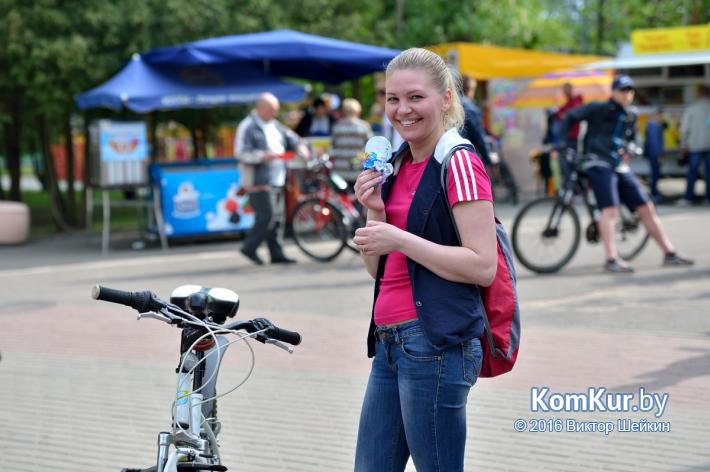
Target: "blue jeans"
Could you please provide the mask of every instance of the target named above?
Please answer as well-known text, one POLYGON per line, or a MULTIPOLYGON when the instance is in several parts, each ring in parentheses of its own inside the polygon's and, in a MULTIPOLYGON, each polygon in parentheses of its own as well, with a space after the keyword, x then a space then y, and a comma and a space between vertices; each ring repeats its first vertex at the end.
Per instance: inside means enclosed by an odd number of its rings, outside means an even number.
POLYGON ((698 170, 701 160, 704 160, 705 167, 704 170, 704 176, 706 184, 706 197, 709 202, 710 200, 710 185, 707 184, 710 179, 710 150, 706 151, 694 152, 689 152, 689 167, 687 177, 687 186, 685 195, 685 199, 692 202, 694 198, 694 191, 695 183, 698 177, 698 170))
POLYGON ((480 339, 473 339, 444 350, 439 350, 431 346, 424 334, 418 320, 389 328, 378 328, 376 332, 376 350, 361 413, 356 452, 355 472, 404 472, 410 453, 418 472, 452 472, 463 471, 466 430, 466 404, 469 391, 478 378, 483 360, 480 339))
POLYGON ((654 201, 657 202, 660 200, 660 194, 658 190, 658 182, 660 178, 661 172, 660 173, 661 167, 660 162, 661 156, 657 155, 647 155, 649 163, 650 171, 649 187, 651 195, 654 201))

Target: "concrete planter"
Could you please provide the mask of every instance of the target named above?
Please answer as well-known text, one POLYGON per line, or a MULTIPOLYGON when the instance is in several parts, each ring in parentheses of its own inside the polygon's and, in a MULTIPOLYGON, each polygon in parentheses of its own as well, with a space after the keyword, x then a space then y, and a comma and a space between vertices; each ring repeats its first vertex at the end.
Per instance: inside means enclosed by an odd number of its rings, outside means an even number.
POLYGON ((23 203, 6 201, 0 201, 0 245, 16 245, 25 243, 29 237, 30 219, 30 214, 29 207, 23 203))

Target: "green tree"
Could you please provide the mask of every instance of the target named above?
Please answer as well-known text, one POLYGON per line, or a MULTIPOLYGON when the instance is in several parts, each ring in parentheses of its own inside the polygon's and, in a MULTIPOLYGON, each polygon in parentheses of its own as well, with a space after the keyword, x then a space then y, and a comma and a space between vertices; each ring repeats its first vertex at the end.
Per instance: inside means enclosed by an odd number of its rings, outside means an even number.
MULTIPOLYGON (((72 127, 80 123, 74 101, 76 94, 101 84, 119 71, 134 53, 209 37, 287 28, 330 37, 398 48, 424 46, 453 41, 482 42, 505 46, 580 53, 614 54, 622 42, 628 42, 632 29, 707 23, 710 19, 710 0, 514 0, 454 2, 443 0, 307 0, 296 2, 292 0, 139 0, 104 1, 84 0, 0 0, 0 132, 0 145, 11 183, 7 193, 0 185, 0 196, 20 200, 20 155, 37 149, 42 156, 57 223, 64 226, 78 222, 71 177, 68 191, 63 195, 56 184, 56 171, 49 153, 50 143, 63 142, 69 156, 72 151, 72 127)), ((159 119, 176 119, 191 129, 196 142, 202 142, 218 122, 236 119, 240 110, 225 108, 211 111, 187 110, 151 114, 151 129, 159 119)), ((345 85, 339 91, 360 94, 362 84, 370 90, 372 80, 365 79, 345 85)), ((100 110, 83 113, 84 121, 97 117, 117 116, 108 111, 100 110)), ((117 115, 125 118, 134 115, 123 112, 117 115)), ((364 102, 371 101, 366 92, 364 102)))

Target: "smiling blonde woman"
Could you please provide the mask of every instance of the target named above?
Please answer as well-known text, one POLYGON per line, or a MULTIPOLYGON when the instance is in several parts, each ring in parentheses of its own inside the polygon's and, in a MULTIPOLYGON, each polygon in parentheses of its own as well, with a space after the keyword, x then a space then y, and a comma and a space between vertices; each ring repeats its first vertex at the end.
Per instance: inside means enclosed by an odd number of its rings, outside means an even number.
POLYGON ((440 180, 443 159, 453 147, 467 142, 458 133, 464 115, 451 72, 440 57, 425 49, 408 49, 392 60, 386 71, 386 115, 407 144, 391 157, 396 173, 385 182, 379 173, 367 169, 359 175, 355 184, 357 198, 369 212, 367 226, 357 230, 354 242, 359 246, 367 271, 375 280, 375 291, 368 345, 369 356, 374 358, 361 414, 354 470, 361 472, 403 471, 410 456, 419 472, 438 471, 454 472, 463 470, 466 429, 466 397, 480 374, 482 355, 480 339, 483 334, 483 319, 478 287, 491 285, 496 269, 496 238, 490 181, 478 156, 466 150, 458 150, 449 162, 448 189, 443 189, 440 180), (461 245, 457 237, 456 226, 460 233, 461 245))

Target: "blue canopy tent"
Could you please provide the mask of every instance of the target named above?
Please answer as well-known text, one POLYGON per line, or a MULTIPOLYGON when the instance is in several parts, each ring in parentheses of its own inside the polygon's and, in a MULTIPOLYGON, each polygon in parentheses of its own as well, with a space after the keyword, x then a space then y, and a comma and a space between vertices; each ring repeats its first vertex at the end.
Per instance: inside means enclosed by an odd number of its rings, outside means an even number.
POLYGON ((383 71, 387 63, 400 52, 396 50, 339 40, 287 30, 278 30, 267 32, 228 36, 206 39, 175 46, 155 49, 143 55, 145 62, 155 65, 194 65, 240 63, 250 63, 264 72, 274 76, 299 78, 329 83, 337 83, 379 71, 383 71))
MULTIPOLYGON (((126 108, 139 113, 161 110, 189 108, 204 108, 252 103, 264 92, 271 92, 284 102, 301 101, 305 95, 305 87, 284 82, 248 64, 180 65, 154 66, 146 63, 139 54, 135 54, 130 62, 116 75, 105 83, 78 96, 75 101, 80 109, 103 107, 119 110, 126 108)), ((224 195, 233 183, 238 180, 237 169, 233 162, 222 161, 222 168, 218 168, 219 163, 210 161, 195 161, 190 163, 190 168, 177 169, 184 178, 188 169, 192 172, 189 177, 192 186, 206 185, 201 204, 216 206, 215 201, 205 199, 224 195)), ((167 177, 169 170, 165 165, 153 164, 153 171, 162 176, 158 180, 160 191, 153 192, 154 203, 148 206, 153 209, 162 246, 167 248, 167 237, 182 234, 171 227, 170 212, 164 211, 173 201, 174 196, 161 187, 175 180, 167 177)), ((133 173, 125 168, 142 170, 142 161, 136 161, 137 165, 124 159, 112 159, 97 157, 101 161, 95 165, 100 175, 122 178, 133 173)), ((102 188, 103 215, 102 252, 108 252, 111 204, 107 188, 102 188)), ((195 234, 208 233, 213 230, 193 225, 184 230, 195 234)), ((102 144, 109 143, 112 138, 107 132, 104 137, 99 137, 98 142, 102 144)), ((91 220, 93 203, 87 203, 87 221, 91 220)), ((228 226, 222 230, 236 230, 242 228, 237 225, 228 226)), ((146 205, 142 200, 134 200, 135 205, 146 205)), ((91 202, 93 193, 89 191, 87 201, 91 202)), ((190 222, 201 221, 205 218, 192 218, 190 222)))
MULTIPOLYGON (((285 102, 302 100, 305 94, 304 87, 283 82, 274 77, 292 77, 330 83, 337 83, 383 70, 388 62, 399 53, 395 50, 337 40, 285 30, 207 39, 172 47, 155 49, 142 55, 137 55, 114 77, 102 85, 78 96, 76 100, 78 108, 107 107, 119 110, 125 107, 137 112, 183 108, 204 108, 254 102, 260 93, 269 91, 285 102)), ((164 211, 173 201, 175 193, 164 189, 160 192, 165 197, 157 207, 161 210, 155 214, 168 215, 173 213, 164 211)), ((216 190, 220 186, 213 183, 206 186, 201 194, 196 174, 192 180, 199 195, 225 195, 216 190)), ((167 223, 158 225, 164 246, 169 231, 178 228, 167 223)), ((218 173, 212 171, 199 173, 215 177, 218 173)), ((236 173, 236 166, 230 163, 230 171, 236 173)), ((202 202, 199 208, 206 208, 212 205, 202 202)), ((227 180, 232 183, 238 179, 231 175, 227 180)), ((184 169, 180 169, 182 179, 186 176, 184 169)), ((160 178, 161 185, 170 179, 160 178)))
POLYGON ((260 93, 269 91, 275 95, 283 102, 297 102, 305 97, 305 88, 299 85, 287 83, 262 72, 249 64, 177 65, 167 65, 155 66, 146 63, 141 55, 135 54, 130 62, 115 76, 103 84, 78 96, 76 102, 80 109, 103 107, 120 110, 124 107, 139 113, 145 113, 150 111, 186 108, 204 108, 253 103, 260 93))

